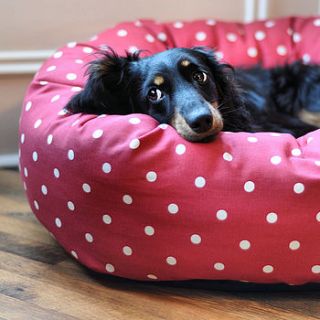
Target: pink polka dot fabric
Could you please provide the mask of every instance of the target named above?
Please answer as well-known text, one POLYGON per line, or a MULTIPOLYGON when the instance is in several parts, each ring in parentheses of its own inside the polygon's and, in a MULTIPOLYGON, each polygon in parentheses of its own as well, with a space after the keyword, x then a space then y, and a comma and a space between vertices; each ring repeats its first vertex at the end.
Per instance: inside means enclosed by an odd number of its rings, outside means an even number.
POLYGON ((320 62, 320 18, 289 18, 245 24, 208 20, 189 22, 157 23, 153 21, 122 23, 95 36, 87 42, 78 43, 72 42, 58 50, 42 67, 33 80, 26 95, 22 111, 20 130, 20 158, 21 174, 31 208, 40 221, 75 259, 95 271, 133 279, 146 280, 222 279, 269 283, 299 284, 320 281, 320 205, 318 197, 320 190, 320 131, 316 131, 298 139, 286 134, 268 133, 221 133, 215 142, 205 144, 188 142, 182 139, 171 126, 158 123, 148 115, 134 114, 124 116, 104 115, 64 114, 63 109, 70 97, 84 87, 86 63, 96 58, 95 52, 110 46, 120 53, 144 49, 150 54, 174 47, 188 47, 204 45, 216 48, 218 57, 234 65, 253 65, 257 63, 270 66, 302 59, 306 62, 320 62))

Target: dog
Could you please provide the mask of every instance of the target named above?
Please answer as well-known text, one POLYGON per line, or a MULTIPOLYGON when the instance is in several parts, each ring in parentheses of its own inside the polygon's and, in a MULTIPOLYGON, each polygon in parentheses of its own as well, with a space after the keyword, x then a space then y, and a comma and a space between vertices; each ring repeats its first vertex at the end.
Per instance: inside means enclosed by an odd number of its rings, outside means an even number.
POLYGON ((298 137, 317 129, 320 125, 320 68, 316 65, 306 65, 299 61, 292 64, 268 69, 257 66, 250 68, 234 68, 228 64, 218 62, 213 50, 202 47, 169 49, 142 59, 140 52, 128 53, 123 58, 110 49, 102 53, 100 58, 91 62, 87 71, 88 80, 83 91, 74 96, 66 106, 67 110, 72 113, 107 114, 124 115, 134 113, 141 113, 150 115, 160 123, 170 124, 186 140, 197 142, 211 141, 221 131, 238 132, 242 131, 253 132, 263 131, 288 133, 298 137))

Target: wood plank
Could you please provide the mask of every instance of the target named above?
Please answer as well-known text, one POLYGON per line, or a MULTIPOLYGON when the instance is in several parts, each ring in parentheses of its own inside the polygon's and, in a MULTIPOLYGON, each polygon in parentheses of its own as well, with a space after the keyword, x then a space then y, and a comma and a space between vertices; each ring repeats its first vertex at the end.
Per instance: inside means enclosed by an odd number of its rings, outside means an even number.
POLYGON ((0 294, 0 320, 42 320, 46 319, 55 320, 78 320, 77 318, 66 315, 61 313, 57 311, 48 310, 25 302, 11 297, 0 294))

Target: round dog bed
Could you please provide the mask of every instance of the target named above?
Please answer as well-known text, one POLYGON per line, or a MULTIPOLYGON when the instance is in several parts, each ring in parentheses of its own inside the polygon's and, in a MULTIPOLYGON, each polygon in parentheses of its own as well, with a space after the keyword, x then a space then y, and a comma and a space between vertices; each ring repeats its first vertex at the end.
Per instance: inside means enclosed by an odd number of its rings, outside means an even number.
POLYGON ((96 271, 133 279, 148 280, 221 279, 268 283, 283 283, 298 284, 320 281, 320 206, 318 198, 320 190, 320 130, 297 139, 288 134, 266 133, 223 133, 212 143, 191 143, 182 139, 171 126, 158 123, 148 115, 134 114, 124 116, 102 115, 67 114, 62 110, 70 98, 84 87, 86 63, 96 58, 94 52, 110 46, 119 53, 145 48, 144 54, 150 54, 174 47, 188 47, 204 45, 216 48, 218 57, 234 65, 252 65, 261 63, 267 67, 302 59, 306 62, 320 62, 320 18, 287 18, 243 24, 211 20, 160 24, 153 21, 140 21, 120 24, 97 35, 83 43, 70 42, 46 61, 31 83, 24 101, 20 127, 20 164, 21 174, 32 211, 63 247, 78 261, 96 271))

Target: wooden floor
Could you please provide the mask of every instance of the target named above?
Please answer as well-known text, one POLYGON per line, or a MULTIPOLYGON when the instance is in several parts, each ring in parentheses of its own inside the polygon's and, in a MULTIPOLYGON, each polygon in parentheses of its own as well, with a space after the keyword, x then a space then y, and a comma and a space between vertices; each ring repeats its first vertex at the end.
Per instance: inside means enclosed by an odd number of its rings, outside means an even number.
POLYGON ((175 319, 200 320, 211 319, 291 319, 320 319, 320 290, 316 287, 305 287, 299 291, 285 287, 267 288, 243 286, 239 288, 239 284, 220 282, 171 283, 159 284, 142 283, 95 274, 82 267, 69 257, 33 216, 25 199, 17 171, 0 170, 0 320, 19 320, 23 319, 34 320, 60 320, 83 319, 87 320, 132 319, 175 319))

